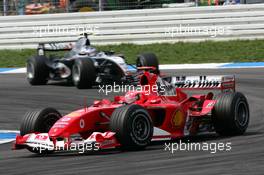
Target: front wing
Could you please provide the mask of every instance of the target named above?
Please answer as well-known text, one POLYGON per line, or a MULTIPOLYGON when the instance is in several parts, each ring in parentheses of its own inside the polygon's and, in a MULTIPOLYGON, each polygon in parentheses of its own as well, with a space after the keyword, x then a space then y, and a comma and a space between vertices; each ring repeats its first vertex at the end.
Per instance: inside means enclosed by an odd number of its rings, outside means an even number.
MULTIPOLYGON (((13 148, 14 150, 19 149, 29 148, 34 150, 35 149, 39 151, 41 154, 41 151, 77 151, 81 153, 88 151, 96 151, 104 149, 110 149, 120 147, 121 145, 117 140, 114 132, 93 132, 88 138, 84 140, 79 138, 73 138, 70 140, 65 138, 60 140, 56 139, 56 141, 49 137, 48 133, 33 133, 22 136, 18 135, 14 144, 13 148)), ((152 139, 152 141, 168 140, 172 138, 171 134, 163 130, 156 127, 154 127, 154 131, 152 139)))

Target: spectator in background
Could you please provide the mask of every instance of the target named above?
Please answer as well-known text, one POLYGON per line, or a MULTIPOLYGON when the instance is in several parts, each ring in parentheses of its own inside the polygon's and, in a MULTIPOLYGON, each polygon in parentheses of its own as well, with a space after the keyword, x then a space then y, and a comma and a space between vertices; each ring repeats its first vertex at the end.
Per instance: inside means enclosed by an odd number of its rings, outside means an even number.
POLYGON ((18 14, 20 15, 24 15, 25 9, 25 0, 17 0, 17 4, 18 14))
POLYGON ((224 4, 222 5, 231 5, 240 4, 240 0, 225 0, 224 4))
POLYGON ((6 5, 8 6, 6 6, 8 13, 8 15, 16 15, 17 7, 17 6, 16 2, 17 4, 16 0, 7 1, 7 0, 5 1, 7 2, 6 5))

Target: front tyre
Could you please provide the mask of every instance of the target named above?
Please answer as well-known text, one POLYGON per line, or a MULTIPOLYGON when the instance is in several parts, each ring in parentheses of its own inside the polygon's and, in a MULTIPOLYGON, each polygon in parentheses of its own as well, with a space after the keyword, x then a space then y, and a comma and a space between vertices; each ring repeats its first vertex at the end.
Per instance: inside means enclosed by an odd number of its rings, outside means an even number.
POLYGON ((137 150, 145 148, 151 141, 153 134, 153 124, 149 114, 148 113, 144 108, 138 105, 133 104, 131 105, 126 105, 118 108, 113 112, 111 117, 110 124, 111 131, 115 132, 117 140, 121 143, 122 148, 128 150, 137 150))
POLYGON ((216 132, 221 135, 227 136, 238 135, 243 135, 246 130, 248 126, 250 116, 248 103, 246 98, 242 93, 238 92, 233 92, 235 93, 224 93, 220 95, 218 99, 216 99, 217 101, 213 110, 212 117, 213 122, 216 132))
POLYGON ((79 58, 77 59, 76 59, 72 69, 72 79, 75 86, 79 89, 91 88, 95 81, 96 77, 96 68, 95 68, 93 60, 89 58, 79 58))
MULTIPOLYGON (((22 136, 31 133, 39 132, 40 133, 48 133, 50 129, 55 123, 57 121, 62 117, 60 113, 56 110, 52 108, 46 108, 44 109, 33 111, 26 113, 22 121, 22 123, 20 129, 20 135, 22 136)), ((49 153, 53 151, 45 150, 40 152, 39 149, 35 148, 28 147, 28 150, 34 153, 40 154, 41 153, 49 153)))
POLYGON ((27 60, 27 78, 28 82, 32 85, 44 85, 47 83, 49 74, 49 69, 47 65, 46 64, 46 59, 48 59, 44 56, 35 56, 27 60))

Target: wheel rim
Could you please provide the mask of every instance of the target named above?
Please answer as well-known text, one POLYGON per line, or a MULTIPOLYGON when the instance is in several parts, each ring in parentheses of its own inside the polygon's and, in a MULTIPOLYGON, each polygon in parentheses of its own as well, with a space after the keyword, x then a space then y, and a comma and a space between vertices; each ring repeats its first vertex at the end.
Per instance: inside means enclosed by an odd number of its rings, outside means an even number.
POLYGON ((80 70, 79 66, 75 65, 74 64, 73 71, 73 81, 75 82, 79 82, 80 80, 80 70))
POLYGON ((239 101, 241 102, 237 103, 236 108, 236 119, 240 126, 244 126, 246 125, 248 121, 249 115, 248 109, 246 103, 243 101, 239 101))
POLYGON ((145 140, 149 137, 150 131, 150 124, 145 115, 143 114, 137 114, 134 118, 133 122, 132 123, 132 129, 133 127, 132 131, 133 135, 137 138, 137 140, 141 141, 145 140))
POLYGON ((33 79, 34 77, 35 72, 34 67, 35 66, 31 63, 28 63, 27 66, 27 76, 29 79, 33 79))

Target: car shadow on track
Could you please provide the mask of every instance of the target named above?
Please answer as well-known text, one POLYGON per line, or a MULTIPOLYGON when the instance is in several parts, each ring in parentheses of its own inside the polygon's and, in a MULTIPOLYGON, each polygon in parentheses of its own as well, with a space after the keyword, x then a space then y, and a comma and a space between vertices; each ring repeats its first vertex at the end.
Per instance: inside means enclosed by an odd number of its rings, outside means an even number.
POLYGON ((75 85, 73 83, 69 83, 69 82, 65 80, 60 80, 62 81, 50 81, 46 84, 49 86, 63 86, 68 87, 72 87, 75 85))

